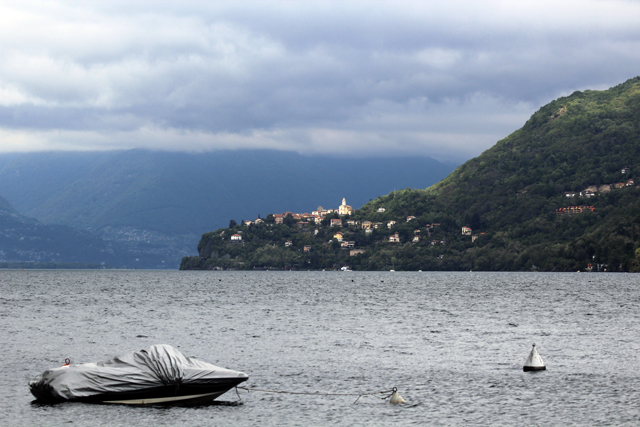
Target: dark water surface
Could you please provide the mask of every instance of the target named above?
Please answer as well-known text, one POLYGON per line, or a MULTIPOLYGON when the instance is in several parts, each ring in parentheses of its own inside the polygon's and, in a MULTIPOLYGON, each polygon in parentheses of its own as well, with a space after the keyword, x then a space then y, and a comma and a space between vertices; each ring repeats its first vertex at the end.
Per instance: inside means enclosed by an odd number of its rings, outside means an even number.
POLYGON ((81 426, 154 425, 308 426, 341 425, 640 425, 640 276, 627 274, 288 272, 73 271, 0 271, 0 339, 3 367, 0 371, 0 424, 6 426, 76 425, 81 426), (67 356, 74 364, 100 360, 158 343, 172 344, 189 356, 249 374, 248 387, 293 392, 362 393, 397 388, 408 404, 396 406, 372 397, 334 396, 310 396, 240 391, 241 401, 234 390, 220 397, 221 404, 192 408, 137 407, 70 403, 51 405, 35 404, 26 383, 45 369, 61 365, 67 356), (537 373, 523 373, 522 365, 535 341, 548 370, 537 373))

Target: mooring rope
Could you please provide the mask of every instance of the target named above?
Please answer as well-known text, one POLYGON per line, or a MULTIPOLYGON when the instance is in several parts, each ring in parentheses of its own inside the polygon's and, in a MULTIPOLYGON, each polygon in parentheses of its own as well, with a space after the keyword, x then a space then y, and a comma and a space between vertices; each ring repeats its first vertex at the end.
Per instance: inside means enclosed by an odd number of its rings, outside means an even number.
POLYGON ((364 396, 371 396, 385 400, 389 398, 393 393, 397 391, 396 387, 390 390, 385 390, 376 392, 368 393, 336 393, 314 392, 301 392, 283 391, 260 389, 237 386, 235 391, 239 394, 236 389, 242 389, 250 392, 252 391, 268 393, 299 395, 333 396, 359 396, 354 402, 354 404, 357 403, 360 398, 364 396), (381 394, 385 394, 385 396, 377 396, 381 394))

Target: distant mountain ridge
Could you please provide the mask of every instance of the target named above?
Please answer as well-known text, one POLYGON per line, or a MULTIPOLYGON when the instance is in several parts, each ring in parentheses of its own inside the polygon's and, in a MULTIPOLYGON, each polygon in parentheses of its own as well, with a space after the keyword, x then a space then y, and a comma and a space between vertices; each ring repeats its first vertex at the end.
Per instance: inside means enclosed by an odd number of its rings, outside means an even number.
MULTIPOLYGON (((32 218, 26 217, 18 213, 4 198, 0 197, 0 264, 26 266, 35 264, 40 267, 55 268, 63 264, 66 268, 83 268, 89 266, 96 268, 117 266, 121 267, 136 268, 142 264, 147 265, 156 261, 147 255, 132 252, 122 245, 114 242, 106 242, 92 234, 62 225, 46 225, 32 218)), ((163 265, 159 261, 158 268, 163 265)))
POLYGON ((232 220, 253 219, 277 210, 308 212, 320 206, 337 207, 344 196, 353 207, 360 206, 380 194, 406 187, 423 188, 440 180, 456 167, 452 164, 443 164, 427 157, 350 159, 323 157, 307 157, 292 153, 263 150, 202 153, 177 153, 131 150, 125 151, 80 153, 70 152, 0 154, 0 192, 19 212, 47 224, 62 224, 89 231, 105 239, 124 243, 142 253, 152 247, 163 256, 166 263, 176 267, 184 254, 193 252, 197 241, 204 232, 227 225, 232 220))
POLYGON ((523 126, 477 157, 466 162, 440 182, 424 190, 401 190, 379 197, 364 205, 349 219, 354 222, 335 229, 325 221, 312 233, 295 225, 266 225, 268 232, 254 226, 217 230, 203 236, 198 246, 199 257, 184 257, 181 269, 232 268, 338 268, 345 265, 362 270, 389 270, 598 271, 640 271, 640 76, 604 91, 582 91, 560 98, 540 108, 523 126), (227 240, 232 232, 242 234, 242 245, 227 240))

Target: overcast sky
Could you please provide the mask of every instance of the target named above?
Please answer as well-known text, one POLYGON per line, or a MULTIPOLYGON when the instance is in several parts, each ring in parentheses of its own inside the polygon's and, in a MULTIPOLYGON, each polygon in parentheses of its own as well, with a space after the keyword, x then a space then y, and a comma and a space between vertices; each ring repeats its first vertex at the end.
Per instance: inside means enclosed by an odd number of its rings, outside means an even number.
POLYGON ((520 127, 541 105, 576 90, 605 89, 640 74, 640 1, 569 1, 317 1, 131 1, 53 1, 3 0, 0 4, 0 151, 79 150, 138 148, 194 151, 224 149, 271 148, 303 153, 352 156, 429 155, 441 160, 463 161, 475 156, 520 127))

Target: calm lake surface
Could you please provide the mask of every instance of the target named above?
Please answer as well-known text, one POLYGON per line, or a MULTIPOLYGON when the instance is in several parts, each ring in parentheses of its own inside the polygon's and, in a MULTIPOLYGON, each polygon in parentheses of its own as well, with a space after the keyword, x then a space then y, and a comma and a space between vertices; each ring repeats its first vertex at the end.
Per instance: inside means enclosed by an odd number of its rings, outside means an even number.
POLYGON ((327 272, 52 271, 0 271, 0 338, 3 368, 0 372, 0 423, 4 426, 76 425, 81 426, 148 425, 152 426, 251 425, 279 426, 368 425, 640 425, 640 275, 620 274, 327 272), (280 391, 366 394, 396 387, 407 403, 397 406, 373 397, 331 396, 280 394, 231 390, 219 398, 219 404, 197 407, 138 407, 68 403, 45 405, 34 403, 27 384, 31 378, 69 357, 74 364, 101 360, 159 343, 171 344, 190 356, 227 368, 243 371, 250 376, 247 387, 280 391), (522 372, 522 365, 535 342, 548 370, 536 373, 522 372))

